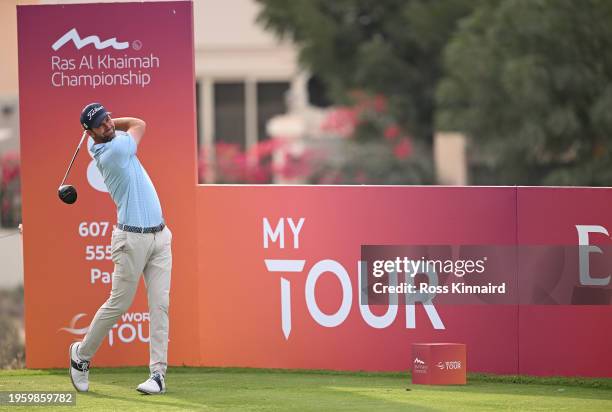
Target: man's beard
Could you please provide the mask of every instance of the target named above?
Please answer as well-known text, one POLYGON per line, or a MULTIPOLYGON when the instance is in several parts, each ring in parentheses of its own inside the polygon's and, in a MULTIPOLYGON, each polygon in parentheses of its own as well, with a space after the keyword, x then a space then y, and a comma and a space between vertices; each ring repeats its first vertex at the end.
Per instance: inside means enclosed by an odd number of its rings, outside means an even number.
POLYGON ((99 135, 96 136, 98 140, 104 143, 110 142, 116 135, 115 131, 116 131, 115 127, 112 127, 112 130, 107 133, 106 133, 99 135))

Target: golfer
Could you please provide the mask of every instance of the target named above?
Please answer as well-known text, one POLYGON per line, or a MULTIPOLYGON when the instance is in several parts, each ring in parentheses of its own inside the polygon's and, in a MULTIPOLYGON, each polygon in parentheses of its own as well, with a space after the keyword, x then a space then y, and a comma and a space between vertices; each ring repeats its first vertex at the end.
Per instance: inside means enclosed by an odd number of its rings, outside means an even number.
POLYGON ((115 323, 130 306, 135 295, 141 274, 143 274, 147 291, 150 319, 150 378, 136 387, 139 392, 150 394, 164 393, 166 389, 165 381, 169 324, 168 313, 172 261, 171 246, 172 234, 165 224, 159 199, 152 182, 136 155, 137 146, 145 134, 146 122, 136 118, 122 118, 112 119, 109 112, 100 103, 91 103, 82 110, 80 122, 94 142, 91 149, 97 165, 117 209, 117 225, 112 234, 111 247, 114 266, 110 296, 97 312, 82 342, 75 342, 70 347, 70 378, 77 391, 86 392, 89 387, 89 365, 104 338, 115 323))

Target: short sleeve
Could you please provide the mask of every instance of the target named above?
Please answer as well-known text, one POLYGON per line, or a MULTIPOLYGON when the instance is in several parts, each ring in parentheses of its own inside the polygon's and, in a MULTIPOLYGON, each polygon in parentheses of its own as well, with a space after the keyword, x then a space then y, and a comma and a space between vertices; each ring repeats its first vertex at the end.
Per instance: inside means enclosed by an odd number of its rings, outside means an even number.
POLYGON ((113 140, 110 148, 111 149, 109 155, 115 163, 121 167, 125 167, 131 156, 135 155, 137 150, 137 146, 135 141, 132 136, 125 132, 119 132, 113 140))
POLYGON ((134 139, 130 134, 126 132, 121 134, 121 144, 125 146, 124 151, 129 155, 135 155, 137 151, 137 145, 134 139))

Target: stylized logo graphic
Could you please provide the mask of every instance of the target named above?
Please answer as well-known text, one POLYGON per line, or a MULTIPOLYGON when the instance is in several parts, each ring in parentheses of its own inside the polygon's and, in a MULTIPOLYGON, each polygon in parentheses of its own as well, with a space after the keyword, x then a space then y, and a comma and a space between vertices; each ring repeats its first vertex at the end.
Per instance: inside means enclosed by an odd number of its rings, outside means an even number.
POLYGON ((609 233, 605 227, 598 225, 576 225, 578 235, 579 255, 579 266, 580 284, 587 286, 609 286, 611 279, 610 275, 604 278, 600 278, 592 277, 590 273, 589 255, 593 253, 599 254, 603 253, 602 249, 589 243, 589 235, 592 233, 597 233, 609 237, 609 233))
MULTIPOLYGON (((145 331, 149 330, 148 324, 150 320, 149 313, 131 312, 127 312, 122 315, 118 322, 108 331, 108 340, 109 346, 113 346, 116 341, 128 344, 137 341, 143 343, 148 343, 150 339, 149 336, 145 336, 145 331)), ((64 331, 77 336, 83 336, 89 331, 89 326, 82 328, 77 328, 76 323, 83 317, 87 315, 86 313, 80 313, 72 318, 69 327, 60 328, 59 331, 64 331)))
POLYGON ((149 336, 145 336, 144 331, 149 332, 149 324, 150 318, 149 313, 133 312, 132 313, 128 312, 123 314, 120 319, 122 323, 121 324, 117 323, 109 331, 108 338, 109 346, 113 346, 116 339, 122 343, 129 344, 135 341, 143 343, 148 343, 150 340, 149 336))
POLYGON ((98 106, 90 110, 87 114, 88 120, 91 120, 96 113, 103 109, 103 106, 98 106))
POLYGON ((60 37, 52 46, 52 48, 55 52, 71 40, 78 50, 90 44, 93 44, 95 48, 99 50, 111 47, 117 50, 122 50, 129 47, 129 42, 118 42, 115 36, 107 40, 101 41, 99 37, 95 35, 88 36, 82 39, 76 29, 77 28, 73 28, 60 37))
POLYGON ((461 369, 461 361, 439 361, 436 366, 441 370, 457 370, 461 369))
MULTIPOLYGON (((304 288, 307 309, 312 318, 318 325, 328 328, 333 328, 342 324, 350 314, 353 301, 353 286, 347 270, 340 262, 332 259, 322 259, 315 263, 307 273, 304 288), (340 308, 333 314, 327 314, 320 309, 315 292, 316 286, 318 281, 324 273, 330 273, 335 276, 342 290, 340 308)), ((281 327, 284 337, 288 341, 292 328, 292 306, 291 281, 287 278, 289 274, 303 273, 306 260, 298 259, 264 259, 267 270, 272 273, 281 273, 280 280, 281 304, 281 327)), ((293 249, 299 249, 299 236, 305 222, 305 218, 294 219, 290 217, 280 218, 274 227, 265 216, 262 220, 263 236, 263 248, 268 249, 272 243, 277 243, 280 249, 285 249, 285 223, 286 221, 293 236, 293 249)), ((377 329, 388 328, 395 320, 398 312, 397 295, 390 298, 387 312, 381 316, 373 314, 367 304, 359 303, 359 311, 366 324, 377 329)), ((413 302, 405 303, 406 329, 416 329, 415 303, 420 301, 431 322, 434 329, 446 329, 429 297, 415 298, 413 302)), ((367 262, 357 261, 357 290, 363 291, 362 272, 367 274, 367 262)), ((409 274, 405 276, 407 281, 414 279, 409 274)), ((397 277, 390 276, 390 279, 396 283, 397 277)))
POLYGON ((78 328, 77 329, 76 324, 80 318, 86 316, 86 313, 80 313, 75 316, 72 319, 70 323, 69 327, 60 328, 59 330, 67 331, 69 333, 79 336, 85 335, 89 329, 89 326, 82 328, 78 328))
POLYGON ((423 374, 427 373, 428 369, 428 367, 425 362, 417 357, 416 356, 413 362, 413 373, 418 374, 423 374))

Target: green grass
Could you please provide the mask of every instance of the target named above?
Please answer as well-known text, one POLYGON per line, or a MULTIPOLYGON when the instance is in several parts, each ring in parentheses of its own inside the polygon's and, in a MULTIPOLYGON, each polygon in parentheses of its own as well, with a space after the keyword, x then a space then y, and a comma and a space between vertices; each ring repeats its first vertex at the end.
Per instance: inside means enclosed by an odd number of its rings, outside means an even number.
MULTIPOLYGON (((406 373, 383 373, 247 369, 239 368, 174 368, 170 369, 167 379, 168 391, 165 395, 155 396, 142 395, 135 391, 135 386, 147 377, 147 368, 93 369, 90 373, 90 392, 77 395, 77 407, 27 407, 0 406, 0 410, 16 411, 29 409, 49 411, 54 410, 67 411, 84 410, 88 411, 161 410, 289 410, 298 411, 317 410, 370 411, 375 410, 468 411, 483 410, 612 411, 612 379, 540 378, 517 376, 470 375, 467 386, 434 386, 412 385, 406 373)), ((73 391, 66 370, 0 370, 0 391, 73 391)))

